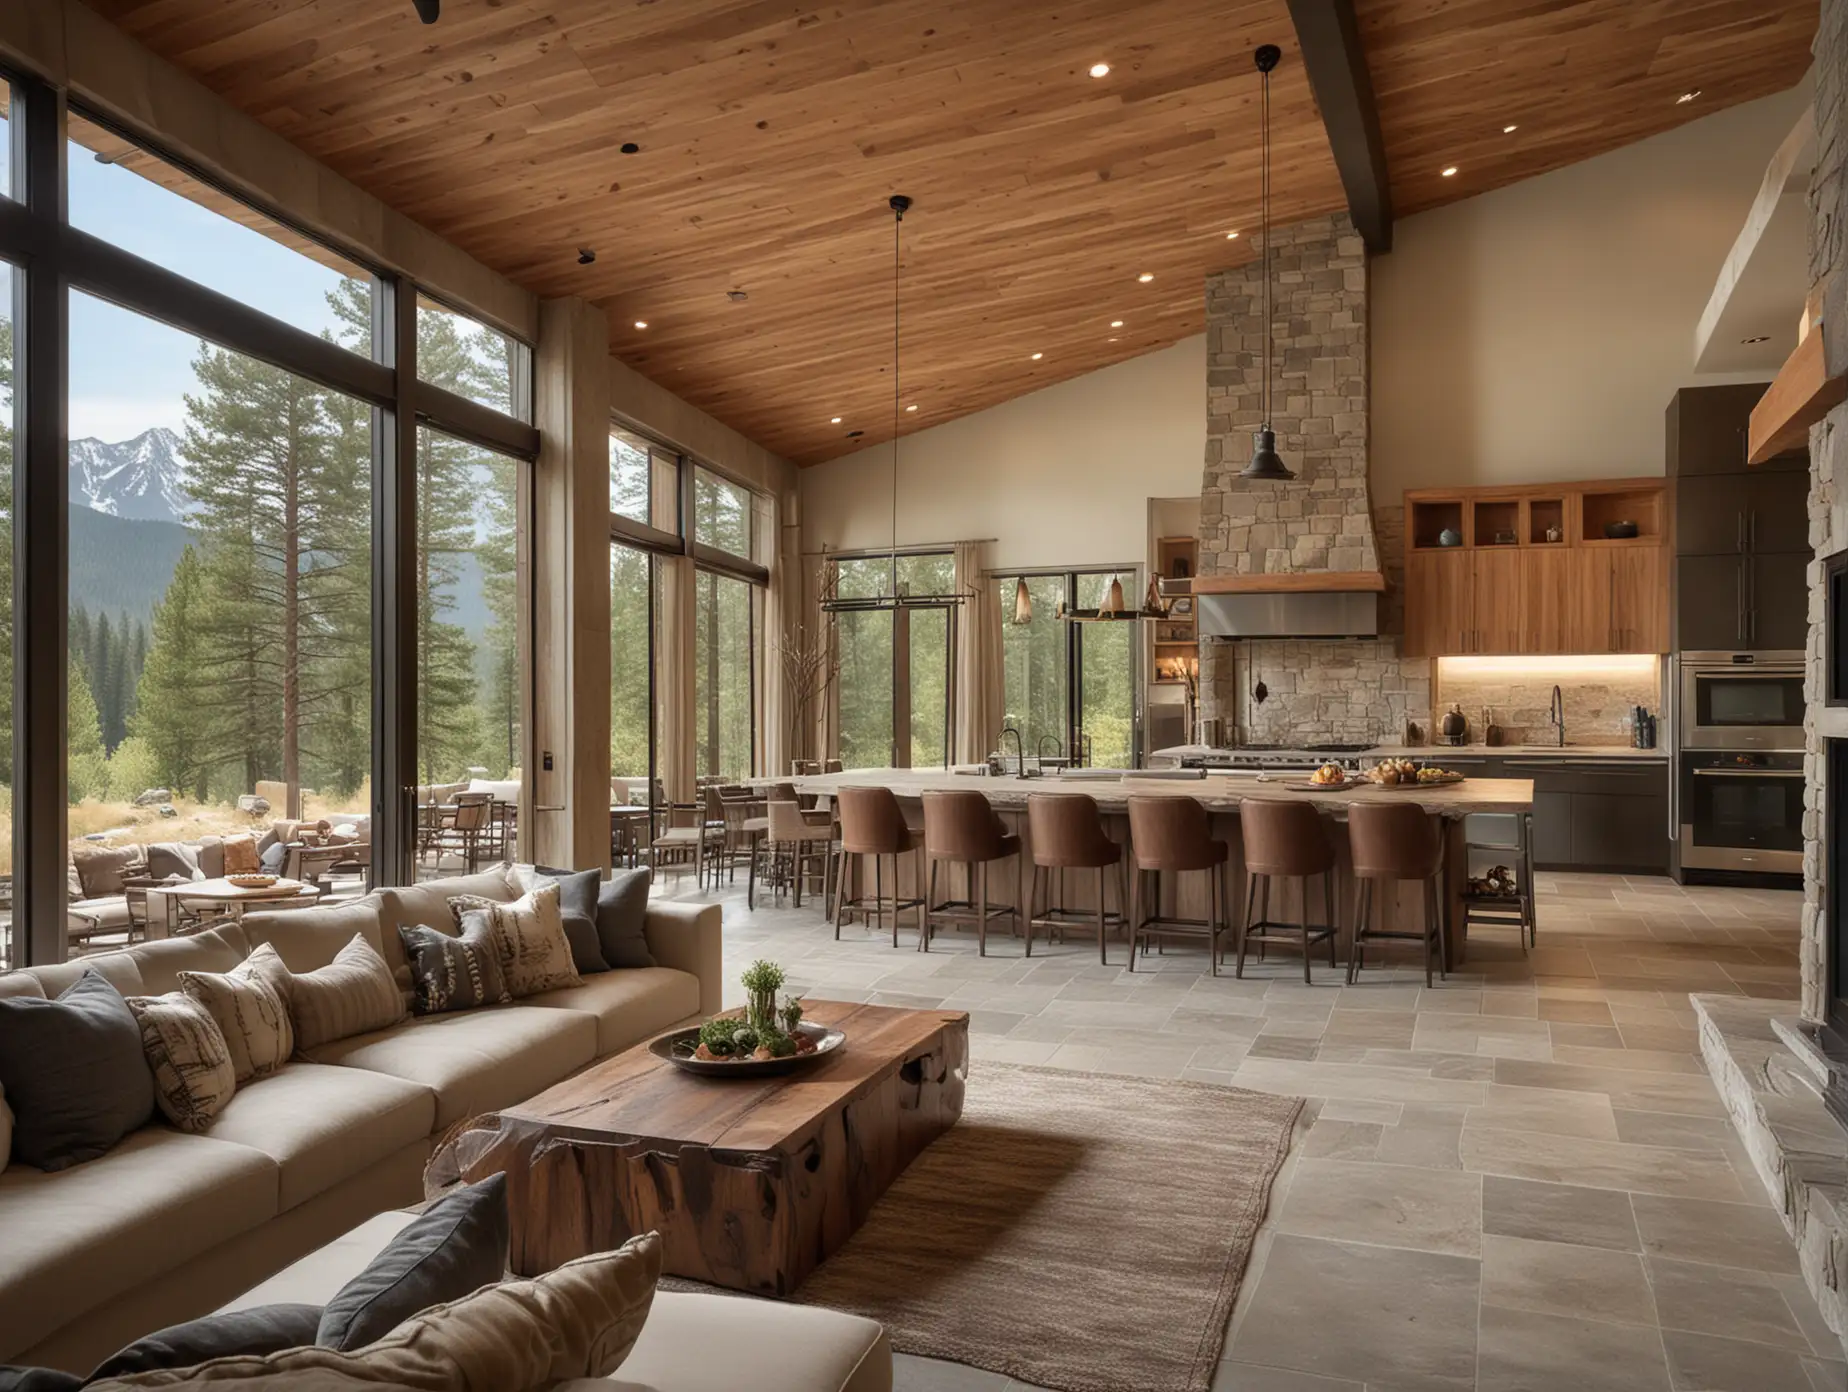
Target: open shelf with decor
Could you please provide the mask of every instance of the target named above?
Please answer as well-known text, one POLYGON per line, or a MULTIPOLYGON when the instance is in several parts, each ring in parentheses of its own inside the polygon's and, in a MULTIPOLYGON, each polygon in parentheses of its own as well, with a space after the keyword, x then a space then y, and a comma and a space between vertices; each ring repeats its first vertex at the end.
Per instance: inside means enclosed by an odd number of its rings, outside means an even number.
POLYGON ((1568 537, 1568 499, 1561 494, 1548 497, 1537 496, 1527 499, 1527 516, 1524 544, 1531 546, 1565 545, 1568 537))
POLYGON ((1167 535, 1156 537, 1154 559, 1161 598, 1169 610, 1166 618, 1149 623, 1153 638, 1151 680, 1156 685, 1181 685, 1198 666, 1198 636, 1193 594, 1198 558, 1198 538, 1184 535, 1167 535))
POLYGON ((1661 544, 1664 538, 1666 513, 1664 487, 1661 483, 1627 483, 1607 488, 1588 488, 1580 496, 1580 543, 1594 545, 1661 544))
POLYGON ((1520 543, 1520 515, 1523 501, 1515 497, 1478 498, 1472 505, 1472 526, 1469 539, 1476 547, 1506 546, 1510 548, 1520 543))
POLYGON ((1463 545, 1465 505, 1461 497, 1452 496, 1413 501, 1408 506, 1408 532, 1412 549, 1424 550, 1463 545), (1454 541, 1445 540, 1447 536, 1456 537, 1454 541))

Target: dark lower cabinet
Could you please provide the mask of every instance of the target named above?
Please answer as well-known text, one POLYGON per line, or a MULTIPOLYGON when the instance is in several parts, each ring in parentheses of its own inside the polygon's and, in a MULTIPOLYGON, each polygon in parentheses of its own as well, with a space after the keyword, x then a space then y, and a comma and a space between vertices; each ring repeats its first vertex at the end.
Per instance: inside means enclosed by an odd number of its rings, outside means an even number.
POLYGON ((1533 831, 1535 863, 1543 867, 1565 866, 1572 863, 1571 835, 1572 819, 1570 793, 1561 791, 1542 791, 1536 778, 1533 831))
POLYGON ((1625 764, 1562 757, 1522 756, 1505 759, 1499 776, 1533 779, 1535 786, 1534 819, 1534 859, 1540 868, 1667 874, 1669 867, 1669 764, 1665 759, 1625 764))

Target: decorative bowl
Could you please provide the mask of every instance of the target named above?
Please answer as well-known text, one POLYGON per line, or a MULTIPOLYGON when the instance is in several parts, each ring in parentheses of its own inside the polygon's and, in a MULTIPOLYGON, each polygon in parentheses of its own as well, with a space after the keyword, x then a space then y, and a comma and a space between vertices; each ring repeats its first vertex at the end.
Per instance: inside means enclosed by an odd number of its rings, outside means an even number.
POLYGON ((1619 520, 1606 523, 1603 530, 1606 538, 1611 539, 1629 539, 1636 538, 1639 534, 1639 527, 1636 521, 1630 520, 1619 520))
POLYGON ((273 874, 256 873, 226 875, 227 882, 238 888, 247 889, 263 889, 275 887, 279 882, 279 877, 273 874))
POLYGON ((1443 528, 1437 538, 1439 546, 1449 548, 1454 548, 1462 545, 1462 537, 1461 532, 1453 528, 1443 528))
POLYGON ((648 1047, 651 1053, 688 1072, 709 1077, 762 1078, 782 1075, 810 1066, 840 1051, 846 1044, 846 1035, 838 1029, 811 1022, 803 1022, 797 1025, 797 1031, 815 1040, 817 1047, 811 1052, 764 1060, 727 1061, 723 1060, 702 1060, 677 1053, 675 1047, 683 1041, 697 1044, 701 1032, 698 1026, 673 1030, 650 1041, 648 1047))

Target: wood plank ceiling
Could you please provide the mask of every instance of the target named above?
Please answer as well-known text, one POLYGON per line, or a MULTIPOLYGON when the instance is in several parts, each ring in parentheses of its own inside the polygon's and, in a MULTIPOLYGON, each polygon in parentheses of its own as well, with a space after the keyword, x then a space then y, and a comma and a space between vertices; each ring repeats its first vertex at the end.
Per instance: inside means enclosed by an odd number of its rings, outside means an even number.
MULTIPOLYGON (((438 25, 421 26, 405 0, 90 0, 150 48, 372 193, 543 296, 583 295, 608 309, 613 350, 625 361, 765 446, 806 465, 892 436, 892 192, 915 199, 904 230, 903 431, 934 425, 1200 332, 1203 274, 1244 258, 1257 217, 1257 44, 1284 46, 1273 94, 1276 216, 1284 222, 1341 208, 1342 191, 1280 0, 837 0, 822 7, 785 0, 447 0, 438 25)), ((1791 85, 1804 72, 1817 9, 1803 0, 1358 0, 1398 209, 1406 213, 1498 187, 1791 85)))

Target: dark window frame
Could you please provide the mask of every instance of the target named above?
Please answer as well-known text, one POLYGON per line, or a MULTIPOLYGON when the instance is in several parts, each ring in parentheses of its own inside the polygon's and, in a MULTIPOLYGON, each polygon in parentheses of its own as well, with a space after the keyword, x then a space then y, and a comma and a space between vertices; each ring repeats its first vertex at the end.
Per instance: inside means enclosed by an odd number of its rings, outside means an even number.
MULTIPOLYGON (((402 883, 413 875, 415 698, 414 517, 415 433, 420 424, 530 464, 539 452, 531 379, 532 345, 521 340, 527 371, 512 384, 527 419, 516 419, 416 378, 416 295, 448 308, 450 301, 372 259, 304 229, 286 213, 178 158, 159 141, 79 101, 79 113, 203 182, 374 274, 373 357, 364 358, 69 224, 67 119, 71 106, 64 88, 10 65, 0 70, 12 96, 7 128, 15 197, 0 196, 0 259, 11 264, 16 351, 14 501, 15 615, 15 858, 12 966, 65 961, 68 836, 66 705, 68 629, 68 396, 69 294, 83 292, 367 403, 373 408, 373 874, 375 883, 402 883)), ((524 504, 518 522, 526 545, 531 519, 524 504)))
MULTIPOLYGON (((942 762, 946 768, 953 762, 957 708, 957 641, 962 605, 953 598, 921 595, 889 610, 863 611, 892 614, 891 724, 888 751, 888 767, 914 768, 911 758, 911 719, 913 712, 910 672, 911 658, 910 613, 917 610, 944 611, 947 617, 945 648, 946 682, 942 762)), ((950 547, 941 545, 900 547, 895 550, 849 550, 828 553, 828 559, 838 565, 842 561, 890 561, 896 573, 897 560, 908 557, 954 557, 950 547)))
MULTIPOLYGON (((1130 581, 1125 585, 1126 603, 1131 595, 1138 594, 1143 572, 1139 566, 1117 567, 1087 565, 1072 567, 1030 567, 991 572, 999 596, 1004 626, 1013 602, 1013 582, 1020 578, 1055 578, 1063 581, 1066 610, 1077 609, 1079 583, 1084 577, 1111 576, 1130 581)), ((1065 717, 1061 753, 1069 758, 1083 737, 1083 639, 1088 623, 1075 621, 1065 623, 1064 657, 1066 677, 1065 717)), ((1140 759, 1144 737, 1144 704, 1142 696, 1142 641, 1132 641, 1129 645, 1131 708, 1131 766, 1140 759)))

